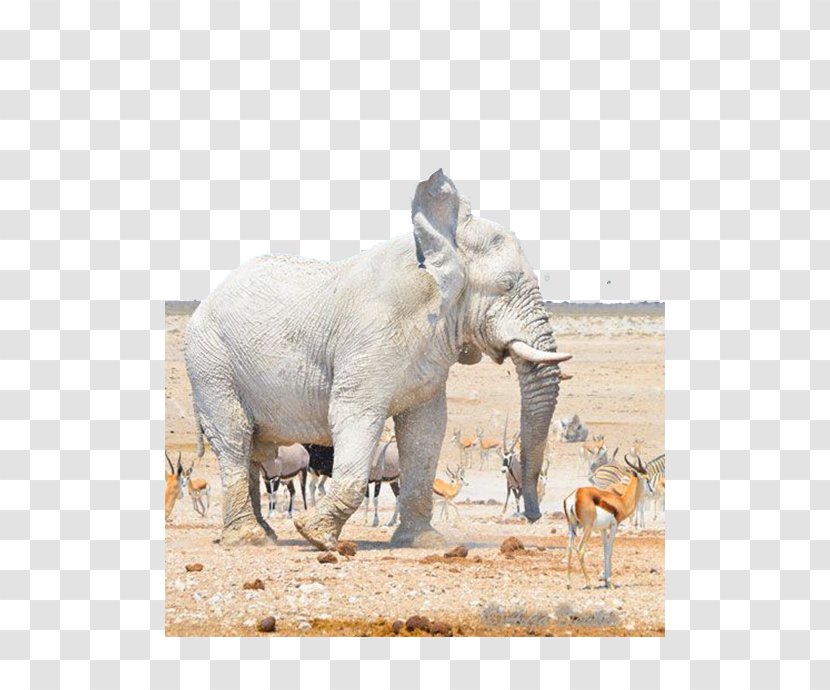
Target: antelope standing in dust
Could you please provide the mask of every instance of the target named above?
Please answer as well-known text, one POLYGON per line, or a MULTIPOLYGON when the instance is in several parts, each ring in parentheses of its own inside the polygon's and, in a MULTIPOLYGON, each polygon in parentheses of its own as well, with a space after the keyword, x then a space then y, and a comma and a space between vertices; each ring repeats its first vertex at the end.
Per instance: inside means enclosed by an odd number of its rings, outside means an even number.
POLYGON ((464 469, 460 464, 455 471, 446 468, 446 472, 450 477, 449 483, 441 479, 435 479, 433 485, 433 492, 438 498, 442 500, 441 511, 442 516, 450 514, 446 507, 449 505, 456 511, 456 522, 460 516, 459 511, 454 502, 462 487, 467 485, 464 469))
POLYGON ((573 553, 575 550, 586 582, 586 589, 591 587, 584 561, 584 552, 589 538, 594 528, 600 531, 603 543, 604 557, 603 579, 606 587, 611 587, 611 562, 614 541, 619 524, 634 512, 643 492, 644 484, 652 491, 648 472, 638 457, 636 465, 631 463, 626 454, 625 461, 631 474, 631 478, 622 496, 610 490, 604 490, 591 486, 578 488, 564 499, 564 511, 569 527, 568 564, 568 588, 571 588, 571 566, 573 553), (578 545, 574 546, 577 530, 582 527, 582 536, 578 545))

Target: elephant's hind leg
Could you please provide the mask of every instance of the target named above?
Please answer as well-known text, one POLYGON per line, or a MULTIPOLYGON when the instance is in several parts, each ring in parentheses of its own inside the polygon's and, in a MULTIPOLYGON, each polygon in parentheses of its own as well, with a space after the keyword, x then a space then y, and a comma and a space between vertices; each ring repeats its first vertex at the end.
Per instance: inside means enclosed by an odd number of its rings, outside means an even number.
POLYGON ((258 465, 252 462, 254 440, 252 423, 237 399, 225 393, 207 414, 203 414, 203 419, 210 419, 210 424, 204 429, 218 458, 224 492, 223 505, 223 526, 222 541, 226 544, 249 543, 261 543, 266 537, 275 538, 274 532, 262 517, 260 506, 258 465))

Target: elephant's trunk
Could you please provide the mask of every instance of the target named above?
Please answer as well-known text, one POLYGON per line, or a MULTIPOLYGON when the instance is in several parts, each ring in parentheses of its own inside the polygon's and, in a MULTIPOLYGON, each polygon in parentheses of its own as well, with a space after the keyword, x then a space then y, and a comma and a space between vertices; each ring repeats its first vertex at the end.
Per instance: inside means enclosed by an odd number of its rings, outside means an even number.
MULTIPOLYGON (((557 365, 532 363, 513 354, 513 360, 517 370, 521 394, 521 435, 522 491, 526 516, 532 523, 541 517, 537 492, 539 475, 542 467, 551 419, 557 402, 559 389, 559 370, 557 365)), ((534 336, 526 342, 538 350, 549 351, 555 350, 555 342, 546 317, 543 324, 537 319, 534 336)))

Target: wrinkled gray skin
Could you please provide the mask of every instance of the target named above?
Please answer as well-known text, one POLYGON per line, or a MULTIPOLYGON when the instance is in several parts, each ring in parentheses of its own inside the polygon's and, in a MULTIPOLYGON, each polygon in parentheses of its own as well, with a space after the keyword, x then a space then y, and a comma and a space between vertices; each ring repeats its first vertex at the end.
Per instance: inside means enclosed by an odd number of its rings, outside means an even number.
POLYGON ((417 186, 412 207, 413 235, 401 236, 342 262, 328 263, 292 257, 264 256, 236 269, 197 309, 190 320, 185 339, 185 357, 193 391, 199 451, 203 432, 218 456, 224 492, 223 542, 254 541, 274 534, 262 517, 259 503, 258 466, 274 443, 285 445, 297 442, 335 445, 334 473, 328 494, 293 521, 302 535, 319 549, 334 549, 343 524, 362 503, 373 455, 388 415, 394 418, 401 467, 400 524, 391 541, 396 545, 434 546, 443 542, 432 528, 432 487, 446 425, 446 383, 450 366, 457 362, 476 364, 483 352, 500 364, 508 354, 514 359, 521 390, 521 445, 526 516, 533 521, 540 517, 536 490, 548 429, 559 391, 559 362, 569 357, 557 354, 553 334, 535 277, 514 234, 494 223, 471 215, 469 203, 458 195, 454 183, 439 170, 417 186))

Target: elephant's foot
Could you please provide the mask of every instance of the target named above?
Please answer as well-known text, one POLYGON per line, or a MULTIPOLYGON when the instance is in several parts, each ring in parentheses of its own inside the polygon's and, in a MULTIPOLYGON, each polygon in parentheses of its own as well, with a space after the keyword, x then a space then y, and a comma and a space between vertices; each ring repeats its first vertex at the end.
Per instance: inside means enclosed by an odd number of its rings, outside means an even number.
POLYGON ((277 535, 267 522, 258 520, 252 516, 234 521, 224 527, 222 532, 221 543, 226 546, 245 545, 263 545, 267 543, 273 543, 277 541, 277 535))
POLYGON ((426 548, 430 549, 443 548, 448 545, 446 540, 442 534, 430 526, 415 528, 400 524, 391 537, 390 544, 397 547, 426 548))
POLYGON ((321 515, 318 509, 314 508, 303 513, 294 520, 294 524, 299 533, 308 541, 319 550, 332 551, 336 549, 340 528, 324 515, 321 515))
POLYGON ((323 550, 335 550, 339 536, 343 526, 348 519, 361 504, 365 488, 364 484, 359 481, 354 481, 349 484, 338 484, 330 493, 320 500, 315 508, 305 511, 294 519, 295 526, 302 536, 318 549, 323 550))

